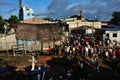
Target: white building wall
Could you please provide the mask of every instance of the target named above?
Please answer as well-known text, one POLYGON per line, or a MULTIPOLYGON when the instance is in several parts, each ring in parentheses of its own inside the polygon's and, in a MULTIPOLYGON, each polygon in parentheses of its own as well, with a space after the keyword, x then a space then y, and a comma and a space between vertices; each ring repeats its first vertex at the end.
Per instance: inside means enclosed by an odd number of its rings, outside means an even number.
POLYGON ((16 39, 15 34, 13 34, 9 35, 0 37, 0 50, 11 50, 11 48, 12 46, 17 44, 16 41, 16 39))
POLYGON ((81 20, 76 20, 72 22, 67 22, 68 26, 69 24, 69 29, 71 29, 76 28, 82 26, 86 26, 84 25, 89 26, 95 28, 101 28, 101 22, 86 22, 88 21, 81 22, 81 20))
POLYGON ((110 41, 117 40, 119 43, 120 41, 120 31, 106 31, 105 34, 109 33, 109 38, 112 40, 110 41), (117 37, 113 37, 114 32, 115 33, 117 33, 117 37))

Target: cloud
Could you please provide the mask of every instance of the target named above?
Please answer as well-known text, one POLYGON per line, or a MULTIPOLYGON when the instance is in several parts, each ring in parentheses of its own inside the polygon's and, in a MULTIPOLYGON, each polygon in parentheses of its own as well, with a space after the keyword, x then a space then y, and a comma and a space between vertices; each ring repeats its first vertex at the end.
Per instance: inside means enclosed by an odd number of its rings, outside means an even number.
POLYGON ((49 17, 47 16, 51 13, 46 9, 42 10, 35 10, 35 17, 44 18, 49 17))
POLYGON ((3 16, 3 18, 7 19, 12 15, 16 15, 19 14, 15 12, 18 10, 18 6, 17 5, 13 3, 8 0, 0 0, 0 16, 3 16))
POLYGON ((4 12, 8 12, 9 13, 16 10, 18 7, 16 7, 16 5, 12 3, 10 3, 10 2, 3 0, 0 1, 0 7, 2 7, 0 8, 1 12, 5 13, 4 12), (3 11, 5 11, 3 12, 3 11), (8 10, 9 9, 9 10, 8 10))
POLYGON ((59 18, 64 16, 67 15, 67 7, 68 9, 69 4, 69 0, 52 0, 52 1, 48 7, 47 6, 48 11, 52 12, 54 14, 53 17, 58 17, 59 18), (66 14, 64 14, 65 12, 66 14))
POLYGON ((15 5, 13 4, 8 2, 2 1, 0 1, 0 6, 7 5, 15 5))
MULTIPOLYGON (((42 10, 35 10, 35 14, 37 17, 40 16, 48 16, 51 12, 51 16, 54 18, 62 18, 78 14, 80 11, 81 9, 83 13, 87 19, 94 19, 94 15, 95 16, 100 20, 110 20, 112 16, 112 13, 116 11, 120 11, 120 0, 51 0, 51 2, 48 6, 47 9, 42 10)), ((12 0, 0 0, 0 15, 4 15, 5 13, 9 15, 14 14, 18 14, 18 3, 14 3, 15 0, 14 1, 12 0)), ((34 5, 34 7, 38 6, 36 5, 34 5)), ((28 3, 33 1, 31 0, 28 3)), ((36 9, 40 8, 38 7, 36 8, 36 9)), ((19 1, 17 0, 16 0, 17 2, 19 1)), ((24 1, 26 0, 22 0, 24 1)))
POLYGON ((96 17, 100 20, 110 20, 112 16, 112 13, 116 11, 120 11, 120 7, 119 3, 120 5, 120 0, 52 0, 51 4, 49 5, 47 9, 55 14, 52 16, 55 18, 59 17, 57 18, 62 17, 66 17, 72 15, 77 14, 81 11, 79 10, 82 10, 84 15, 89 19, 93 19, 95 15, 96 16, 98 16, 96 17))

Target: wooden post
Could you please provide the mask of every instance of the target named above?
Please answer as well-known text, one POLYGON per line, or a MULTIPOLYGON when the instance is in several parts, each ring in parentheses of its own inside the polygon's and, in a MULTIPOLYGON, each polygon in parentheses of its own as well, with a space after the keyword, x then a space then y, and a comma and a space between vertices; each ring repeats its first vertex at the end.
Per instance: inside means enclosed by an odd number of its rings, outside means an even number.
POLYGON ((15 53, 14 46, 12 46, 13 52, 13 56, 15 56, 15 53))
POLYGON ((43 41, 41 41, 41 50, 43 53, 43 41))
POLYGON ((26 54, 26 44, 23 44, 23 49, 25 56, 26 54))

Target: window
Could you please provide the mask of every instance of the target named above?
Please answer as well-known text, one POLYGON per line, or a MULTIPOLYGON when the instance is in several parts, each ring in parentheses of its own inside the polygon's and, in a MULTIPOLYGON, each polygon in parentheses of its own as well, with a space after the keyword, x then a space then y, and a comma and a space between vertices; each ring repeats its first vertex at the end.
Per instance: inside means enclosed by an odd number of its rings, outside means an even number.
POLYGON ((30 10, 30 8, 26 7, 26 10, 30 10))
POLYGON ((34 14, 31 15, 34 16, 34 14))
POLYGON ((117 33, 113 33, 113 37, 117 37, 117 33))
POLYGON ((30 13, 27 13, 27 16, 30 16, 30 13))

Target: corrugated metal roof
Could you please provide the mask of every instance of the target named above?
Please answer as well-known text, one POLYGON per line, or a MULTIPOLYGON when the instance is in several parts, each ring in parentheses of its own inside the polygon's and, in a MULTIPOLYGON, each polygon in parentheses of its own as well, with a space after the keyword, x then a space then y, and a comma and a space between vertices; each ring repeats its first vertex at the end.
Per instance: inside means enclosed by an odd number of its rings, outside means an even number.
POLYGON ((30 18, 28 19, 27 19, 23 21, 20 22, 24 23, 45 23, 49 22, 49 21, 36 18, 30 18))

